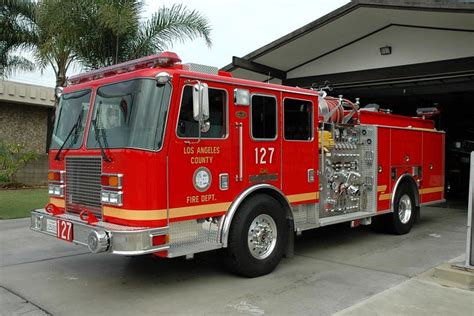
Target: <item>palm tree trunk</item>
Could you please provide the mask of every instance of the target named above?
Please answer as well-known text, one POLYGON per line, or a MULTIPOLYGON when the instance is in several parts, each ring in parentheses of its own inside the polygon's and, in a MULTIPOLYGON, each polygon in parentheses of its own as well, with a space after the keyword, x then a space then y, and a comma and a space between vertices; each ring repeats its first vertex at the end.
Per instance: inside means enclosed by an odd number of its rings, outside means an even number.
MULTIPOLYGON (((64 87, 66 84, 66 79, 65 70, 64 72, 61 68, 56 75, 56 83, 55 88, 62 87, 64 87)), ((55 92, 55 108, 58 104, 59 99, 57 96, 55 92)))
MULTIPOLYGON (((55 89, 54 94, 55 101, 54 104, 54 108, 50 109, 48 114, 47 129, 47 134, 46 151, 49 152, 49 148, 51 144, 51 140, 54 126, 55 119, 56 109, 59 103, 59 99, 56 93, 56 89, 55 89)), ((58 71, 56 73, 56 83, 55 88, 64 87, 66 84, 66 69, 62 69, 62 67, 58 67, 58 71)))
POLYGON ((116 45, 115 60, 115 64, 118 64, 118 60, 119 44, 119 38, 117 35, 116 40, 116 45))

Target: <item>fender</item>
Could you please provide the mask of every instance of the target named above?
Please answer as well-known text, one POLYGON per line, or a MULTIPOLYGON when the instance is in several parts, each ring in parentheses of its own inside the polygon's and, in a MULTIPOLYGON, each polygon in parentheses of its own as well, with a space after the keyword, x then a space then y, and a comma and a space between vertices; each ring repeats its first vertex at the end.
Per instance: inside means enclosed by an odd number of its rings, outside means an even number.
POLYGON ((221 243, 224 248, 228 246, 228 236, 233 217, 241 204, 250 194, 263 190, 267 191, 271 191, 273 196, 276 197, 279 202, 283 204, 286 212, 286 216, 292 218, 291 206, 288 200, 281 190, 274 186, 269 184, 258 184, 248 188, 239 194, 237 198, 233 201, 227 212, 225 216, 224 222, 222 226, 221 237, 221 243))
POLYGON ((394 202, 396 193, 398 188, 402 182, 407 181, 412 188, 414 189, 415 197, 415 206, 419 208, 419 194, 418 187, 415 180, 414 180, 413 176, 407 173, 405 173, 398 178, 392 191, 391 204, 391 209, 393 213, 394 211, 394 202))

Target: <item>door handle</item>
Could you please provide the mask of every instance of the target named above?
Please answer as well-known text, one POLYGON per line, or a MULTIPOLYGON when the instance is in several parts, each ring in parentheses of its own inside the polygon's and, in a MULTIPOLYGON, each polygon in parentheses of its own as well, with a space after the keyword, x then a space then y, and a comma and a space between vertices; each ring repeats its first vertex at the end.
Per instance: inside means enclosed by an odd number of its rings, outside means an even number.
POLYGON ((235 125, 238 130, 239 144, 239 174, 235 176, 236 182, 240 182, 243 181, 243 123, 239 122, 236 122, 235 125))

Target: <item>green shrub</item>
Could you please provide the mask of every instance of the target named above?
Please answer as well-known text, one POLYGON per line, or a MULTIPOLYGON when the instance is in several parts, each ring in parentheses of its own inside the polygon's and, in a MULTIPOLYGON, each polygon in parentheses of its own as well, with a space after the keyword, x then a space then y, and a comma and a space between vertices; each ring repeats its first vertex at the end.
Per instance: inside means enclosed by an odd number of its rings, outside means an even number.
POLYGON ((15 182, 15 175, 18 170, 30 161, 38 159, 38 154, 33 151, 24 151, 25 145, 23 144, 8 144, 0 140, 0 182, 15 182))

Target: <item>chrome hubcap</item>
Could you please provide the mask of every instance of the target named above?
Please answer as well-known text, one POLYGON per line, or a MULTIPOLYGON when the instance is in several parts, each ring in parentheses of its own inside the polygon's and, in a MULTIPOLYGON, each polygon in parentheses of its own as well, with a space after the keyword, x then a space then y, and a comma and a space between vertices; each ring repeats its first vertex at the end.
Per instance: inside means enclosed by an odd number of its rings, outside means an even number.
POLYGON ((277 237, 277 231, 276 224, 272 217, 266 214, 260 214, 253 220, 249 228, 248 235, 248 245, 251 255, 257 259, 264 259, 270 255, 273 251, 276 245, 277 237))
POLYGON ((412 212, 412 205, 411 200, 409 196, 405 194, 400 199, 398 209, 398 214, 400 221, 404 224, 405 224, 410 220, 412 212))

